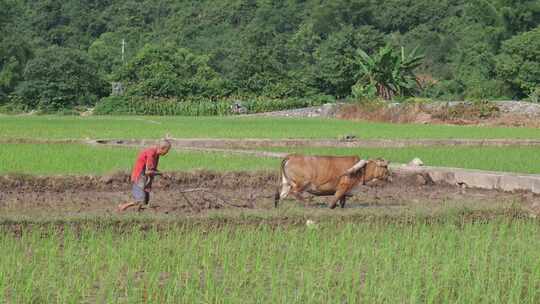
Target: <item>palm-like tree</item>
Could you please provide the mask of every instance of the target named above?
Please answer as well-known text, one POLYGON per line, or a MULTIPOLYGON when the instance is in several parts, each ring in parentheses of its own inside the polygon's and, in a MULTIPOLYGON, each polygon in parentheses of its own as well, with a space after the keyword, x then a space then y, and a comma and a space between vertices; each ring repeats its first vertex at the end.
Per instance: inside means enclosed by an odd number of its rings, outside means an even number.
POLYGON ((395 52, 390 46, 386 46, 377 53, 371 56, 362 50, 357 50, 357 55, 356 62, 359 66, 360 70, 357 76, 358 81, 353 87, 353 94, 357 96, 370 97, 378 97, 389 100, 396 96, 405 96, 413 94, 418 86, 417 78, 414 74, 414 70, 421 65, 424 55, 416 55, 416 49, 406 55, 403 46, 400 53, 395 52))

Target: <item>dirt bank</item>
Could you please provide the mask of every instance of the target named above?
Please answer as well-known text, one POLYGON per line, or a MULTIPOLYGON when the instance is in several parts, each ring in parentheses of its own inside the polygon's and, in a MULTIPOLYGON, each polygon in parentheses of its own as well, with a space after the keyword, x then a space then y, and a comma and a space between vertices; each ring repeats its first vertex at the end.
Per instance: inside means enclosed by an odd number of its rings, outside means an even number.
POLYGON ((515 126, 540 127, 540 104, 512 100, 508 101, 483 101, 479 102, 457 101, 450 102, 386 103, 335 103, 312 107, 248 115, 252 116, 287 117, 310 117, 333 118, 399 123, 451 124, 464 125, 515 126))
POLYGON ((513 101, 507 101, 491 102, 485 101, 483 102, 442 102, 403 104, 394 103, 390 104, 383 103, 349 104, 337 106, 335 117, 340 119, 357 120, 364 120, 381 122, 402 123, 437 124, 464 125, 499 126, 526 127, 540 128, 540 105, 525 102, 513 101))

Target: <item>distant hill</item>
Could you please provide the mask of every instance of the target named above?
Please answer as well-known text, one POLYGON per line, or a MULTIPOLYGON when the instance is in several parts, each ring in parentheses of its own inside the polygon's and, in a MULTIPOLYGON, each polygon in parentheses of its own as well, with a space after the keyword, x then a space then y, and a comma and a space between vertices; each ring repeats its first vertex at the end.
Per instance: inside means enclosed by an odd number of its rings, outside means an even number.
POLYGON ((355 50, 361 49, 370 54, 388 44, 425 54, 424 62, 417 72, 432 85, 422 93, 425 97, 521 98, 531 94, 538 85, 539 73, 533 71, 515 71, 527 61, 539 63, 540 57, 534 41, 540 34, 540 2, 511 0, 414 0, 337 0, 331 1, 309 0, 248 0, 118 1, 0 0, 0 102, 17 102, 31 108, 54 103, 67 106, 90 105, 110 93, 108 81, 124 80, 135 94, 167 97, 253 95, 280 98, 320 95, 331 95, 341 99, 349 95, 359 73, 355 50), (69 58, 70 65, 61 66, 64 58, 69 58), (122 56, 122 40, 125 52, 122 56))

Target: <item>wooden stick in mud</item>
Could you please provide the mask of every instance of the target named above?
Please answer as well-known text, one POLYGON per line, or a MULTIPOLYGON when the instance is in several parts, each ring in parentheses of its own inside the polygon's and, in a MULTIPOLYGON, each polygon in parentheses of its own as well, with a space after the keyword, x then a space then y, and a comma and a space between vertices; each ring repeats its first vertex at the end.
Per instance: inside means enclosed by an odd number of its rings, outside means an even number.
POLYGON ((182 191, 181 194, 183 198, 184 198, 192 210, 197 211, 195 212, 200 212, 200 209, 193 204, 182 191))
POLYGON ((205 191, 209 191, 209 189, 205 188, 195 188, 191 189, 188 189, 180 191, 180 193, 185 193, 196 192, 205 191))
POLYGON ((232 200, 207 188, 195 188, 191 189, 186 189, 179 192, 192 210, 199 212, 201 209, 194 205, 184 193, 203 192, 210 195, 214 197, 215 201, 211 203, 210 199, 203 197, 203 200, 210 206, 212 203, 216 205, 221 207, 227 205, 238 208, 254 208, 254 200, 258 197, 251 193, 249 197, 247 204, 242 205, 233 203, 232 200))

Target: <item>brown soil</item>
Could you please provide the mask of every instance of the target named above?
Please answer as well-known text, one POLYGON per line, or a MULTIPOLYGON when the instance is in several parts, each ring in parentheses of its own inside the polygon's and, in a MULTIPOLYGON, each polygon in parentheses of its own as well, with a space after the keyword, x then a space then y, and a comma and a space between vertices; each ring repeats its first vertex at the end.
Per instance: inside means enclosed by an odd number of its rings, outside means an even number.
POLYGON ((348 105, 341 107, 336 115, 336 118, 351 120, 365 120, 381 122, 402 123, 437 124, 466 125, 503 126, 540 128, 540 120, 536 117, 502 112, 498 106, 489 102, 482 103, 460 103, 451 107, 442 105, 440 106, 434 106, 430 104, 407 104, 390 107, 385 104, 377 103, 358 104, 348 105))
MULTIPOLYGON (((128 174, 118 173, 109 176, 95 177, 90 176, 70 177, 37 177, 12 175, 0 177, 0 214, 11 217, 24 216, 86 216, 114 214, 117 205, 130 199, 130 187, 128 174)), ((272 172, 241 172, 221 173, 200 171, 198 172, 180 172, 159 178, 155 181, 150 207, 142 213, 159 214, 198 215, 207 213, 213 210, 238 211, 242 212, 252 210, 266 212, 273 209, 273 197, 278 185, 278 175, 272 172)), ((394 176, 393 182, 363 187, 362 192, 349 199, 345 210, 330 210, 326 208, 327 198, 314 198, 302 207, 305 212, 342 213, 364 211, 368 212, 382 210, 390 214, 400 214, 419 210, 424 212, 431 213, 450 208, 463 207, 473 210, 504 208, 515 206, 528 210, 533 210, 540 205, 540 196, 527 193, 512 193, 475 189, 464 189, 448 185, 435 185, 424 177, 416 175, 401 177, 394 176)), ((300 204, 292 200, 286 200, 280 204, 280 209, 286 209, 300 204)))

